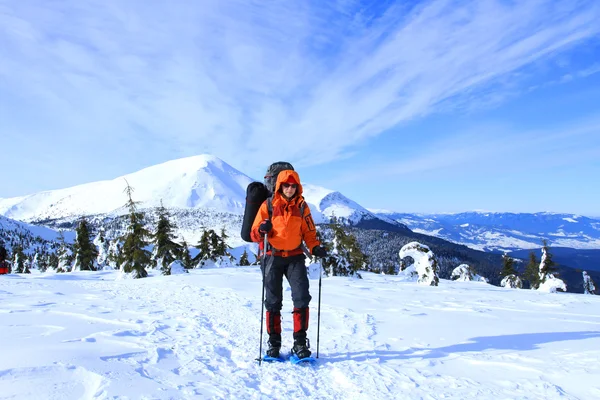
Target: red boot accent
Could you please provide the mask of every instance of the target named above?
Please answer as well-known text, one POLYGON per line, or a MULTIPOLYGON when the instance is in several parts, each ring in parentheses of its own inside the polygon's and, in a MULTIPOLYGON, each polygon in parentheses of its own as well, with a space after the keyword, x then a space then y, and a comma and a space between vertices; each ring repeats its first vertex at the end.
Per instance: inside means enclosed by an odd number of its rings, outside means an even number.
POLYGON ((271 312, 267 311, 266 313, 266 317, 267 333, 270 334, 274 333, 277 334, 281 334, 281 316, 280 312, 271 312))
POLYGON ((294 308, 293 314, 294 326, 294 332, 305 331, 308 329, 309 323, 309 307, 305 308, 294 308))

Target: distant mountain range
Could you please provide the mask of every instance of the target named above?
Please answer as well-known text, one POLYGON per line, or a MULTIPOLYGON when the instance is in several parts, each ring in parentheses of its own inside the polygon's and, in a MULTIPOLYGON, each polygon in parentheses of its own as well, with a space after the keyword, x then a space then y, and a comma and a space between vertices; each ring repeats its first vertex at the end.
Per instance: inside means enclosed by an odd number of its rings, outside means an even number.
MULTIPOLYGON (((182 237, 190 243, 197 241, 203 228, 211 228, 217 230, 224 228, 228 230, 232 245, 236 246, 243 243, 239 235, 245 204, 246 186, 254 180, 213 155, 200 155, 170 161, 110 180, 89 183, 69 188, 42 192, 20 197, 0 199, 0 215, 16 220, 53 227, 72 228, 79 217, 86 216, 98 221, 119 217, 128 211, 123 207, 127 200, 124 190, 128 182, 133 188, 133 199, 137 201, 140 209, 153 209, 162 203, 171 213, 182 237)), ((334 215, 352 224, 367 223, 371 220, 381 221, 402 229, 407 229, 400 224, 374 214, 338 192, 303 182, 304 196, 310 207, 316 223, 327 222, 334 215)))
POLYGON ((379 216, 387 218, 406 225, 412 230, 416 232, 438 237, 476 249, 498 252, 540 248, 542 239, 546 239, 551 247, 565 247, 577 249, 600 249, 600 220, 573 214, 547 213, 505 213, 483 212, 469 212, 454 214, 420 214, 398 213, 390 211, 373 211, 379 216))

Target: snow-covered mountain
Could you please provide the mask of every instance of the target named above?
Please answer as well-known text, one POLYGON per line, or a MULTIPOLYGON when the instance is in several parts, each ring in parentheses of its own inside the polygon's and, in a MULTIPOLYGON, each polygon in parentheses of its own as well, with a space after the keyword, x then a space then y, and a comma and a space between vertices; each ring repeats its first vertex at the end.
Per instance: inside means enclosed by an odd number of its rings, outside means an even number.
MULTIPOLYGON (((170 161, 110 180, 89 183, 69 188, 42 192, 15 198, 0 199, 0 214, 15 220, 45 224, 54 227, 72 228, 80 216, 87 216, 93 221, 105 221, 117 218, 128 211, 124 208, 127 198, 124 192, 127 182, 134 188, 133 199, 138 202, 141 209, 149 209, 159 206, 161 202, 170 211, 181 237, 192 243, 200 236, 203 227, 218 230, 226 228, 234 246, 242 244, 239 236, 245 204, 246 188, 253 179, 214 156, 204 154, 170 161)), ((309 184, 304 184, 304 195, 311 209, 316 223, 327 222, 333 214, 352 224, 367 220, 383 220, 388 223, 395 223, 384 217, 379 217, 338 192, 309 184)))
POLYGON ((566 247, 580 249, 600 249, 600 220, 590 218, 578 215, 554 213, 512 213, 470 212, 454 214, 413 214, 379 210, 373 210, 377 215, 389 218, 406 225, 413 231, 442 238, 457 243, 463 244, 472 248, 489 251, 510 251, 522 249, 540 248, 542 239, 546 239, 552 247, 566 247))

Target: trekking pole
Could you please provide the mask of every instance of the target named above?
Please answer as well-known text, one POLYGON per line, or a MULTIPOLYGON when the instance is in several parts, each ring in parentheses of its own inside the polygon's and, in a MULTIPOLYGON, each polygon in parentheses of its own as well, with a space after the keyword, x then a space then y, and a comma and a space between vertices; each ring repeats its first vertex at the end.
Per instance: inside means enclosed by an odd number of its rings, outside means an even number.
POLYGON ((323 264, 322 259, 321 257, 320 264, 320 270, 319 285, 318 306, 318 313, 317 334, 317 352, 316 358, 319 358, 319 348, 320 328, 320 324, 321 302, 321 290, 322 274, 323 264))
POLYGON ((268 240, 265 232, 264 239, 264 243, 262 259, 262 283, 261 312, 260 333, 259 352, 259 356, 256 360, 260 367, 262 360, 262 343, 264 320, 264 308, 265 286, 266 264, 266 256, 268 240))

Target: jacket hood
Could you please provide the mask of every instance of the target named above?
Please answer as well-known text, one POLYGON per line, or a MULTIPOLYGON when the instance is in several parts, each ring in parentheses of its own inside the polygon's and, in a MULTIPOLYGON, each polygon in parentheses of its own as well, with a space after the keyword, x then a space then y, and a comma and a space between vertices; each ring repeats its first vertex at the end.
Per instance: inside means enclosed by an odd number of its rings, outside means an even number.
POLYGON ((297 182, 298 186, 295 197, 301 196, 303 192, 303 188, 301 184, 299 176, 297 172, 292 170, 282 170, 278 175, 278 176, 275 188, 275 193, 279 195, 279 190, 282 183, 287 182, 290 177, 297 182))

